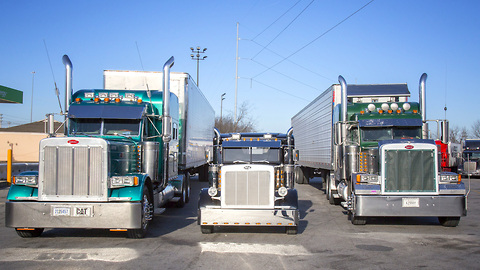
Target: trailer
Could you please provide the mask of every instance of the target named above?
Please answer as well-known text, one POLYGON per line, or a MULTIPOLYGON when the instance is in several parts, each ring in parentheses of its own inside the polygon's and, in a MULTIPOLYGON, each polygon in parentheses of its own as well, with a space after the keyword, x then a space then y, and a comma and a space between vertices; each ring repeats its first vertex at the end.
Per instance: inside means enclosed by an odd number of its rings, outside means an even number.
POLYGON ((112 231, 126 231, 129 238, 144 238, 155 214, 163 212, 167 203, 182 207, 190 200, 190 173, 200 170, 207 170, 207 155, 212 152, 214 116, 213 109, 186 73, 170 76, 170 70, 174 62, 173 56, 166 62, 162 73, 156 73, 162 79, 158 88, 131 88, 126 79, 123 83, 111 84, 109 76, 105 77, 105 89, 89 89, 76 91, 72 96, 72 63, 66 54, 63 58, 66 68, 65 137, 51 137, 40 141, 39 171, 37 175, 21 175, 16 177, 7 197, 5 222, 7 227, 15 228, 20 237, 39 237, 45 228, 89 228, 108 229, 112 231), (183 87, 177 87, 173 93, 169 89, 172 81, 176 83, 183 81, 183 87))
POLYGON ((400 216, 436 216, 443 226, 457 226, 461 216, 466 216, 466 187, 457 173, 441 171, 438 148, 434 141, 429 139, 426 115, 426 97, 425 84, 427 75, 423 74, 420 81, 420 102, 407 101, 410 93, 406 84, 347 85, 343 77, 339 76, 339 84, 334 84, 294 116, 291 121, 295 139, 295 147, 299 152, 299 158, 295 172, 298 183, 308 183, 309 179, 316 173, 322 176, 327 198, 331 204, 340 204, 347 209, 350 221, 356 225, 364 225, 369 217, 400 216))
POLYGON ((214 227, 223 226, 255 226, 284 227, 287 234, 296 234, 299 216, 298 197, 293 178, 294 157, 292 133, 291 129, 287 134, 269 133, 253 133, 217 134, 215 146, 215 154, 210 165, 209 182, 209 188, 201 189, 198 207, 198 220, 202 233, 207 234, 214 232, 214 227))

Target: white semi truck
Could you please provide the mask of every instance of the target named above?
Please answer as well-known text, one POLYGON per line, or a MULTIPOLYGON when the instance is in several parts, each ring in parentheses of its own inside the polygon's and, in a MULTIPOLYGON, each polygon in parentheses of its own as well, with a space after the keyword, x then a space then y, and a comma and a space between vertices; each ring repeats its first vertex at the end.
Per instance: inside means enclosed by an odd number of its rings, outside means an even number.
POLYGON ((285 227, 287 234, 297 234, 299 214, 297 192, 294 188, 293 171, 294 164, 293 143, 291 128, 287 134, 259 133, 217 134, 215 146, 215 154, 210 165, 209 180, 210 187, 201 190, 198 207, 198 223, 201 227, 201 232, 207 234, 213 232, 215 226, 264 226, 285 227))

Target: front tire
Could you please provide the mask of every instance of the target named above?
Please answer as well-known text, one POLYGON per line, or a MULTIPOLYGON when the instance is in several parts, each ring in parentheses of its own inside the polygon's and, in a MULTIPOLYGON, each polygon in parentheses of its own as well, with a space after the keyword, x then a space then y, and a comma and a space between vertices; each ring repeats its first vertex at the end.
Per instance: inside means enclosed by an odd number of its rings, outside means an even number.
POLYGON ((295 167, 295 182, 298 184, 304 184, 308 182, 306 179, 303 169, 299 166, 296 166, 298 167, 295 167))
POLYGON ((286 234, 289 235, 296 235, 298 233, 298 229, 297 226, 287 226, 286 229, 286 234))
POLYGON ((460 217, 438 217, 439 222, 442 226, 449 227, 454 227, 458 226, 460 219, 460 217))
POLYGON ((36 228, 32 230, 22 230, 17 228, 15 229, 18 235, 23 238, 29 238, 38 237, 43 233, 44 229, 45 228, 36 228))
POLYGON ((367 220, 367 217, 361 216, 355 216, 354 213, 350 212, 349 211, 349 216, 350 220, 353 225, 365 225, 367 220))
POLYGON ((183 208, 188 200, 188 194, 187 180, 185 177, 184 180, 182 182, 182 187, 181 194, 180 198, 178 202, 176 202, 175 206, 178 208, 183 208))
POLYGON ((141 224, 141 228, 137 229, 128 229, 127 232, 127 237, 129 238, 138 239, 143 238, 145 237, 149 227, 150 223, 153 218, 153 208, 152 199, 149 191, 147 187, 145 186, 143 187, 142 198, 142 203, 141 205, 142 209, 141 224))
POLYGON ((202 224, 201 229, 202 234, 212 234, 213 232, 213 228, 214 230, 213 226, 209 225, 203 225, 202 224))

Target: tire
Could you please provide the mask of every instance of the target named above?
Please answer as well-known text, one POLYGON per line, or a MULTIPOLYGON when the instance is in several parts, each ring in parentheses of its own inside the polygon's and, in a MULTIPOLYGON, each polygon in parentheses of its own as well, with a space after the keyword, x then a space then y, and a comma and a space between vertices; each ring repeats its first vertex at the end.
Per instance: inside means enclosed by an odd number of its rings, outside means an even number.
POLYGON ((341 202, 339 201, 341 200, 334 198, 333 193, 331 187, 331 181, 332 181, 330 176, 328 176, 327 180, 326 195, 327 199, 331 205, 337 205, 341 202))
POLYGON ((186 181, 186 179, 184 179, 183 183, 182 181, 182 186, 181 195, 179 201, 176 202, 175 205, 178 208, 183 208, 185 205, 188 199, 187 200, 188 194, 187 189, 188 189, 186 181))
POLYGON ((138 239, 143 238, 145 237, 152 219, 153 219, 153 208, 152 199, 148 189, 145 185, 143 188, 142 197, 142 201, 141 206, 142 210, 141 223, 141 228, 137 229, 128 229, 127 232, 127 237, 129 238, 138 239))
POLYGON ((295 182, 298 184, 305 184, 305 176, 303 171, 301 167, 295 167, 295 182))
POLYGON ((296 235, 298 233, 298 229, 297 226, 287 226, 286 229, 286 234, 289 235, 296 235))
POLYGON ((187 191, 185 203, 188 203, 190 199, 191 190, 190 179, 190 175, 187 171, 185 174, 185 180, 187 188, 186 191, 187 191))
POLYGON ((202 234, 212 234, 213 232, 214 227, 210 225, 203 225, 202 224, 201 229, 202 234))
POLYGON ((44 229, 45 228, 36 228, 32 230, 20 230, 17 228, 15 229, 18 235, 23 238, 29 238, 38 237, 43 233, 44 229))
POLYGON ((352 212, 348 212, 350 213, 348 214, 351 222, 353 225, 365 225, 367 220, 367 217, 361 216, 355 216, 352 212))
POLYGON ((454 227, 458 226, 460 219, 460 217, 438 217, 439 222, 442 226, 449 227, 454 227))

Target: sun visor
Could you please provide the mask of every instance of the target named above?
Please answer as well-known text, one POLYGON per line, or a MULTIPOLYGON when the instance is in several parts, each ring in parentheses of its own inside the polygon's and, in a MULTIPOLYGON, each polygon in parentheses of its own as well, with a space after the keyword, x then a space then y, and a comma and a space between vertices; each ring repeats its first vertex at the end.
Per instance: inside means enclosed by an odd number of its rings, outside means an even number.
POLYGON ((422 120, 420 119, 360 119, 362 120, 358 120, 360 128, 361 127, 379 127, 398 126, 413 126, 417 127, 422 126, 422 120))
POLYGON ((123 105, 119 106, 111 105, 89 105, 80 105, 72 104, 69 109, 68 116, 70 118, 91 118, 114 119, 141 119, 143 115, 145 108, 144 106, 127 106, 123 105))

